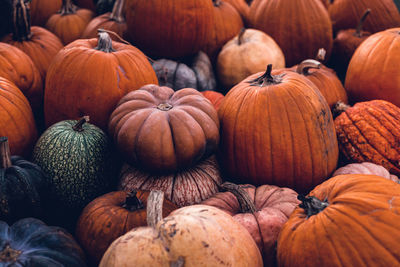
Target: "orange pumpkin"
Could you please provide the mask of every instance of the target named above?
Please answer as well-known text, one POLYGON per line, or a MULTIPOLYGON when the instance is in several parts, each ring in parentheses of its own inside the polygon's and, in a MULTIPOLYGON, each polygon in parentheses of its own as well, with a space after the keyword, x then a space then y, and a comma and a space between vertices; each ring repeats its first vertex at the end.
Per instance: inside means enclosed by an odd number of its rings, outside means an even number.
POLYGON ((218 92, 212 91, 205 91, 201 92, 203 95, 205 97, 213 104, 216 110, 218 110, 219 106, 220 106, 223 99, 224 99, 224 95, 218 92))
POLYGON ((250 6, 250 2, 251 4, 252 0, 223 0, 226 2, 232 5, 239 13, 240 14, 245 25, 247 25, 249 20, 250 6))
POLYGON ((31 21, 32 25, 34 25, 44 27, 48 19, 60 9, 62 5, 62 0, 32 0, 30 3, 30 7, 31 21))
POLYGON ((121 97, 130 91, 135 90, 148 83, 157 83, 157 78, 145 55, 139 50, 132 46, 112 41, 107 33, 101 32, 98 39, 83 39, 74 41, 59 52, 50 66, 46 81, 44 105, 45 113, 45 119, 47 126, 66 119, 78 119, 84 114, 90 116, 91 122, 101 128, 106 130, 109 117, 121 97))

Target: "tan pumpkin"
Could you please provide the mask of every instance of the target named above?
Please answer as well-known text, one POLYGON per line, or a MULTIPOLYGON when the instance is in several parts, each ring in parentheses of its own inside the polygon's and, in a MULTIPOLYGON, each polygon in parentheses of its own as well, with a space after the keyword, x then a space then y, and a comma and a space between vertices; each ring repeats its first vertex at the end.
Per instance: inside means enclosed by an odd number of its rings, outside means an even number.
POLYGON ((217 69, 218 77, 224 88, 228 90, 252 74, 259 72, 264 71, 268 64, 272 64, 275 69, 284 68, 285 66, 285 58, 278 44, 268 35, 261 31, 253 29, 243 29, 237 36, 225 44, 218 56, 217 61, 217 69))
POLYGON ((395 182, 400 183, 400 181, 396 175, 393 175, 389 173, 389 171, 382 166, 369 162, 363 162, 361 163, 351 163, 344 166, 336 170, 332 175, 332 177, 340 175, 353 174, 366 174, 380 176, 387 179, 391 180, 395 182))
POLYGON ((44 27, 47 21, 52 15, 57 13, 61 7, 62 3, 62 0, 31 0, 30 5, 31 22, 33 26, 34 25, 44 27))

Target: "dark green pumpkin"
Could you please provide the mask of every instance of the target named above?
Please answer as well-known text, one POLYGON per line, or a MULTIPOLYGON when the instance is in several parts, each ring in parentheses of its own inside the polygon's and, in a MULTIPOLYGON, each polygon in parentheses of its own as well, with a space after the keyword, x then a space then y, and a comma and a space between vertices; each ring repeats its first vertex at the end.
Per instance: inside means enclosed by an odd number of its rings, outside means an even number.
POLYGON ((49 185, 51 198, 62 206, 76 211, 80 210, 93 199, 109 191, 117 175, 117 171, 111 143, 105 133, 99 128, 91 123, 84 123, 89 119, 85 117, 79 121, 71 120, 62 121, 53 125, 44 132, 35 146, 33 153, 33 161, 40 166, 46 175, 49 185))
POLYGON ((59 266, 68 267, 77 267, 86 266, 84 255, 82 250, 70 234, 60 227, 48 226, 38 219, 30 218, 26 218, 16 222, 11 226, 0 220, 0 266, 5 267, 30 266, 41 267, 59 266))
POLYGON ((34 216, 37 217, 42 217, 42 211, 41 200, 45 190, 45 179, 44 174, 39 166, 26 160, 19 156, 10 156, 10 152, 7 137, 0 137, 0 220, 10 223, 22 218, 34 216))

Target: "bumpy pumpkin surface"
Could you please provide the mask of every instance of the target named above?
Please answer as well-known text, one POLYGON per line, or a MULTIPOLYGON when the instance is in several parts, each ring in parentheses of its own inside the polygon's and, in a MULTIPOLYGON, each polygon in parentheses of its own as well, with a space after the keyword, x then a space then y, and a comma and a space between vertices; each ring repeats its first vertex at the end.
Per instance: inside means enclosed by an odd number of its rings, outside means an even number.
POLYGON ((397 246, 400 235, 400 185, 378 176, 352 174, 354 175, 342 175, 331 178, 315 188, 307 197, 302 197, 302 204, 292 214, 282 229, 278 239, 278 266, 287 267, 296 266, 369 266, 373 267, 384 266, 400 266, 400 251, 397 246))

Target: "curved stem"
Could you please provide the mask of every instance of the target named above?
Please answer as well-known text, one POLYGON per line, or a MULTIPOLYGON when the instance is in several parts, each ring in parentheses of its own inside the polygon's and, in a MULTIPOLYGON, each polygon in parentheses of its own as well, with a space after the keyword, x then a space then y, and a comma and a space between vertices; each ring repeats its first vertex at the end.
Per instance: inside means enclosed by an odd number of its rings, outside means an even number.
POLYGON ((76 5, 73 4, 72 0, 62 0, 62 6, 58 13, 62 16, 73 14, 75 14, 77 9, 78 9, 76 5))
POLYGON ((6 169, 12 166, 10 149, 9 148, 8 138, 6 137, 0 137, 0 150, 1 164, 0 168, 5 169, 6 169))
POLYGON ((243 42, 243 36, 246 30, 246 28, 242 27, 239 33, 238 38, 238 45, 241 45, 243 42))
POLYGON ((315 60, 309 59, 301 62, 297 67, 296 72, 300 74, 305 75, 305 76, 310 75, 310 74, 309 70, 313 68, 316 69, 320 69, 321 65, 321 63, 315 60))
POLYGON ((144 208, 144 204, 137 197, 137 191, 135 190, 130 191, 132 192, 127 193, 126 197, 125 202, 122 206, 124 208, 130 210, 128 211, 133 211, 137 210, 142 209, 144 208))
POLYGON ((148 197, 147 202, 147 209, 146 207, 147 215, 147 222, 148 226, 155 228, 158 222, 162 220, 162 210, 164 198, 164 193, 163 191, 153 190, 155 191, 151 191, 148 197))
POLYGON ((267 86, 273 84, 278 84, 282 82, 282 78, 284 75, 285 74, 275 76, 271 75, 272 69, 272 64, 269 64, 265 73, 261 76, 253 80, 246 81, 249 83, 253 86, 258 86, 262 87, 267 86))
POLYGON ((82 127, 84 123, 90 122, 89 121, 89 116, 86 116, 82 117, 73 127, 72 126, 73 130, 80 132, 84 130, 82 127))
POLYGON ((122 10, 123 12, 124 3, 125 5, 125 0, 116 0, 114 4, 113 9, 110 15, 109 19, 115 21, 118 23, 124 23, 125 21, 125 19, 122 10))
POLYGON ((325 60, 326 54, 326 50, 324 48, 320 48, 317 53, 316 60, 321 62, 325 60))
POLYGON ((370 14, 371 10, 369 9, 367 9, 364 13, 360 19, 360 20, 357 26, 356 31, 354 34, 354 36, 358 37, 362 37, 362 33, 361 33, 363 25, 364 22, 368 15, 370 14))
POLYGON ((329 204, 325 198, 324 202, 313 196, 309 197, 305 197, 304 195, 298 195, 298 199, 303 202, 299 205, 299 207, 304 209, 306 214, 307 214, 307 218, 308 218, 319 213, 329 206, 329 204))
POLYGON ((167 111, 173 108, 173 106, 171 104, 167 103, 162 103, 158 105, 157 108, 158 109, 162 111, 167 111))
POLYGON ((224 182, 220 187, 222 190, 230 192, 236 197, 239 203, 241 213, 254 213, 257 211, 256 207, 250 197, 248 193, 242 188, 238 185, 228 182, 224 182))
POLYGON ((349 108, 350 108, 350 106, 341 101, 338 101, 332 109, 332 114, 334 119, 340 115, 340 114, 344 112, 349 108))
POLYGON ((112 46, 112 40, 108 33, 102 29, 98 29, 98 45, 94 48, 97 50, 107 53, 115 52, 115 51, 112 46))
POLYGON ((25 4, 24 0, 14 0, 13 5, 13 40, 21 42, 23 41, 30 40, 31 36, 32 36, 31 31, 30 10, 29 5, 25 4))

